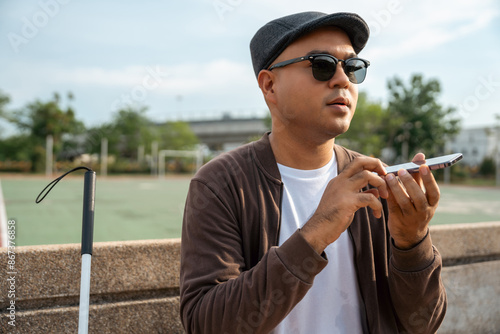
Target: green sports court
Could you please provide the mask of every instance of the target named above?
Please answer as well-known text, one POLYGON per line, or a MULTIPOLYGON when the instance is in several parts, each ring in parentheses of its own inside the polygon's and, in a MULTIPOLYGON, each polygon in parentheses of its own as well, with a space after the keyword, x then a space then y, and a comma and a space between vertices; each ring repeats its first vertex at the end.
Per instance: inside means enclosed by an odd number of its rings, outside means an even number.
MULTIPOLYGON (((168 177, 163 180, 151 177, 113 177, 101 178, 97 176, 96 191, 94 232, 94 241, 111 241, 174 238, 180 237, 180 229, 183 209, 190 177, 168 177)), ((81 238, 84 173, 80 176, 67 176, 57 184, 41 203, 36 204, 35 199, 42 190, 52 179, 43 177, 35 178, 0 178, 8 219, 16 219, 16 237, 17 245, 79 243, 81 238)))
MULTIPOLYGON (((184 204, 191 175, 183 176, 168 176, 163 179, 147 176, 127 177, 109 176, 105 178, 97 177, 95 212, 94 241, 116 241, 150 239, 177 238, 181 236, 181 226, 184 204)), ((83 187, 83 174, 64 177, 41 203, 35 204, 36 197, 53 178, 13 176, 0 176, 0 183, 3 193, 8 219, 16 219, 16 245, 29 245, 79 243, 81 235, 83 187)), ((477 222, 500 221, 500 188, 486 187, 474 187, 441 185, 441 199, 439 208, 431 224, 473 223, 477 222)))

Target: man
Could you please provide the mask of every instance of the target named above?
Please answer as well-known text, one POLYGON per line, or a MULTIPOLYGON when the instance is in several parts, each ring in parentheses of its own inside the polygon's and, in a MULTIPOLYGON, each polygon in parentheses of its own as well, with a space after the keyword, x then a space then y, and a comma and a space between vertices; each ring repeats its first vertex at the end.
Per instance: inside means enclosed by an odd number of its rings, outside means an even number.
POLYGON ((386 174, 381 162, 335 145, 335 137, 347 131, 355 110, 357 99, 357 85, 364 80, 369 62, 357 56, 368 40, 367 24, 357 14, 341 13, 329 15, 312 11, 284 17, 270 22, 258 31, 251 42, 252 59, 259 86, 272 115, 272 131, 259 140, 216 158, 202 168, 191 182, 184 215, 181 252, 181 317, 187 333, 434 333, 443 319, 446 307, 446 295, 440 277, 441 259, 430 238, 428 226, 439 201, 439 189, 427 166, 423 166, 415 177, 399 170, 399 180, 386 174))

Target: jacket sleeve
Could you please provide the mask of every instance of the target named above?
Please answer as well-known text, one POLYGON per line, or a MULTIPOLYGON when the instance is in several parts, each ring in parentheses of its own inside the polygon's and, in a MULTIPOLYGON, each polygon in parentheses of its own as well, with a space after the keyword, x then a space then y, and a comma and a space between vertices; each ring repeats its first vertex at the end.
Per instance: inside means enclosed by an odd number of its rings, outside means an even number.
POLYGON ((391 296, 397 317, 399 333, 435 333, 443 320, 446 311, 447 301, 445 289, 441 279, 442 260, 438 251, 432 244, 430 233, 428 232, 425 238, 417 245, 411 249, 407 250, 398 249, 391 238, 391 257, 389 267, 389 283, 391 296))
POLYGON ((326 266, 327 260, 316 253, 303 238, 299 229, 281 247, 272 247, 253 268, 245 268, 245 264, 240 229, 230 205, 217 195, 207 184, 194 179, 190 185, 184 213, 181 248, 180 301, 181 320, 187 333, 268 333, 280 322, 303 297, 312 285, 314 277, 326 266))

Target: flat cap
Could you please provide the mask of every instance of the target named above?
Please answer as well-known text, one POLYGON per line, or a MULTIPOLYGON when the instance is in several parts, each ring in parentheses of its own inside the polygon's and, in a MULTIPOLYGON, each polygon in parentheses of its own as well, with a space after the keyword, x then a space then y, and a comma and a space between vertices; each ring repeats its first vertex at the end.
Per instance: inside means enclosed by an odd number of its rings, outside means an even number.
POLYGON ((267 69, 278 56, 293 42, 304 35, 325 26, 334 26, 339 28, 346 32, 351 41, 354 50, 357 54, 363 49, 367 42, 369 35, 369 29, 367 24, 358 14, 342 12, 331 14, 327 14, 319 12, 303 12, 279 18, 269 22, 257 31, 250 43, 250 47, 252 62, 256 77, 262 69, 267 69))

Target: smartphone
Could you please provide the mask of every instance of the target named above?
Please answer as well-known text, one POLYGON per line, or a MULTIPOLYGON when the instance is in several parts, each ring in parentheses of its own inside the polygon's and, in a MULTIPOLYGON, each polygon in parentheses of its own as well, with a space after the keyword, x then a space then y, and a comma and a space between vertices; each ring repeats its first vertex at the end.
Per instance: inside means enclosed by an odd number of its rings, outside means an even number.
POLYGON ((463 157, 462 153, 456 153, 448 155, 428 159, 421 161, 411 162, 385 167, 387 174, 391 173, 397 175, 398 170, 402 169, 406 169, 410 173, 414 173, 418 172, 420 165, 426 164, 430 170, 434 170, 443 168, 448 167, 454 164, 462 159, 463 157))

